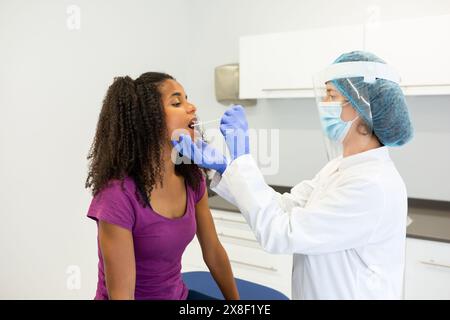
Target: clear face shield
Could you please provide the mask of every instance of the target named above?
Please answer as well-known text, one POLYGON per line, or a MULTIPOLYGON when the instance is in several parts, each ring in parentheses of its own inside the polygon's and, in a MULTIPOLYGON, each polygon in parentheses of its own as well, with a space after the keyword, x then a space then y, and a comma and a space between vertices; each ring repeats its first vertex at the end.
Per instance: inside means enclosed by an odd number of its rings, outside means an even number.
POLYGON ((370 86, 378 79, 385 79, 399 83, 399 78, 395 71, 386 64, 375 62, 368 62, 359 61, 355 62, 345 62, 333 64, 314 76, 313 80, 316 99, 321 125, 325 136, 325 142, 328 161, 342 155, 344 145, 353 146, 362 151, 373 142, 373 129, 372 112, 370 102, 370 86))

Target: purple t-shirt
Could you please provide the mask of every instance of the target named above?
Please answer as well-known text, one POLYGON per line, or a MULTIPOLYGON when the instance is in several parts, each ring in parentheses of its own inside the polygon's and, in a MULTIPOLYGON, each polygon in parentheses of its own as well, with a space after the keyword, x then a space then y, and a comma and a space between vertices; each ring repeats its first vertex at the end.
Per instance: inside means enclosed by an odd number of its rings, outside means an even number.
MULTIPOLYGON (((181 260, 183 252, 196 234, 196 223, 195 206, 205 193, 206 186, 204 177, 198 190, 194 190, 186 183, 187 202, 185 214, 179 218, 172 219, 159 215, 147 205, 144 209, 135 194, 136 186, 132 178, 126 177, 124 181, 124 190, 121 190, 121 180, 113 180, 92 199, 87 216, 97 221, 101 220, 130 230, 133 236, 136 267, 135 299, 182 300, 187 299, 188 289, 181 278, 181 260)), ((98 281, 95 299, 108 299, 108 295, 105 280, 103 260, 99 244, 98 245, 98 281)))

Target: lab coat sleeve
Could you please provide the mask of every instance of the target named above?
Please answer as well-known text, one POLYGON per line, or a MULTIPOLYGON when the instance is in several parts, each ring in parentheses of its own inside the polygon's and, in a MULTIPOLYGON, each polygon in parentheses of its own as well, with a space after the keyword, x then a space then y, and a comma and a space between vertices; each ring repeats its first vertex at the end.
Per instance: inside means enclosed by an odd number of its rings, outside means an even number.
MULTIPOLYGON (((317 183, 318 178, 320 173, 311 180, 305 180, 298 184, 292 188, 290 193, 285 193, 281 194, 274 191, 274 195, 280 205, 284 210, 288 211, 294 207, 304 207, 308 200, 317 183)), ((221 173, 216 172, 213 177, 211 183, 211 189, 218 194, 223 198, 234 205, 237 206, 236 200, 231 192, 227 188, 225 183, 220 184, 222 177, 221 173)))
POLYGON ((235 202, 255 234, 258 241, 267 252, 289 254, 295 253, 308 254, 320 254, 338 251, 362 246, 368 242, 382 212, 384 205, 384 194, 376 179, 362 177, 350 177, 340 186, 334 190, 327 191, 323 197, 311 203, 305 208, 300 205, 287 208, 280 203, 280 195, 266 184, 262 175, 251 155, 244 155, 232 162, 224 173, 215 189, 220 190, 219 194, 227 193, 235 202))
POLYGON ((235 199, 233 195, 224 183, 220 183, 222 179, 222 175, 220 173, 216 172, 215 173, 211 181, 210 188, 220 196, 232 204, 236 206, 237 206, 236 200, 235 199))
POLYGON ((280 194, 274 191, 274 195, 276 199, 283 211, 289 211, 296 207, 304 207, 308 201, 312 192, 316 186, 317 182, 317 176, 312 180, 305 180, 298 184, 292 188, 290 193, 286 193, 280 194))

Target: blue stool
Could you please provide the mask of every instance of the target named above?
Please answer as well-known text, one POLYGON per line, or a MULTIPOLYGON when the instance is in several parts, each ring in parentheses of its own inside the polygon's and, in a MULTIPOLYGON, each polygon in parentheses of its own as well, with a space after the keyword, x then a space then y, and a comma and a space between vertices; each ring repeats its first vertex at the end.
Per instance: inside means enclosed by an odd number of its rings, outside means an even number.
MULTIPOLYGON (((241 300, 289 300, 287 296, 278 291, 268 287, 245 280, 235 278, 235 279, 241 300)), ((224 299, 222 294, 211 274, 209 272, 199 271, 189 272, 182 273, 183 279, 188 288, 218 299, 224 299)))

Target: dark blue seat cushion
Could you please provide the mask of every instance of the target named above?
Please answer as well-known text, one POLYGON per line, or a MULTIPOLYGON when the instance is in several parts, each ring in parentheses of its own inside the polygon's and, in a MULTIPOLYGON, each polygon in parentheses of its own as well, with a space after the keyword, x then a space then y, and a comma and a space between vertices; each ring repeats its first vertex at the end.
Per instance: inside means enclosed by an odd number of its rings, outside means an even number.
MULTIPOLYGON (((248 281, 236 278, 236 282, 239 293, 242 300, 288 300, 288 297, 278 291, 263 285, 258 284, 248 281)), ((219 299, 225 299, 212 276, 209 272, 199 271, 193 272, 186 272, 181 275, 188 288, 219 299)))

